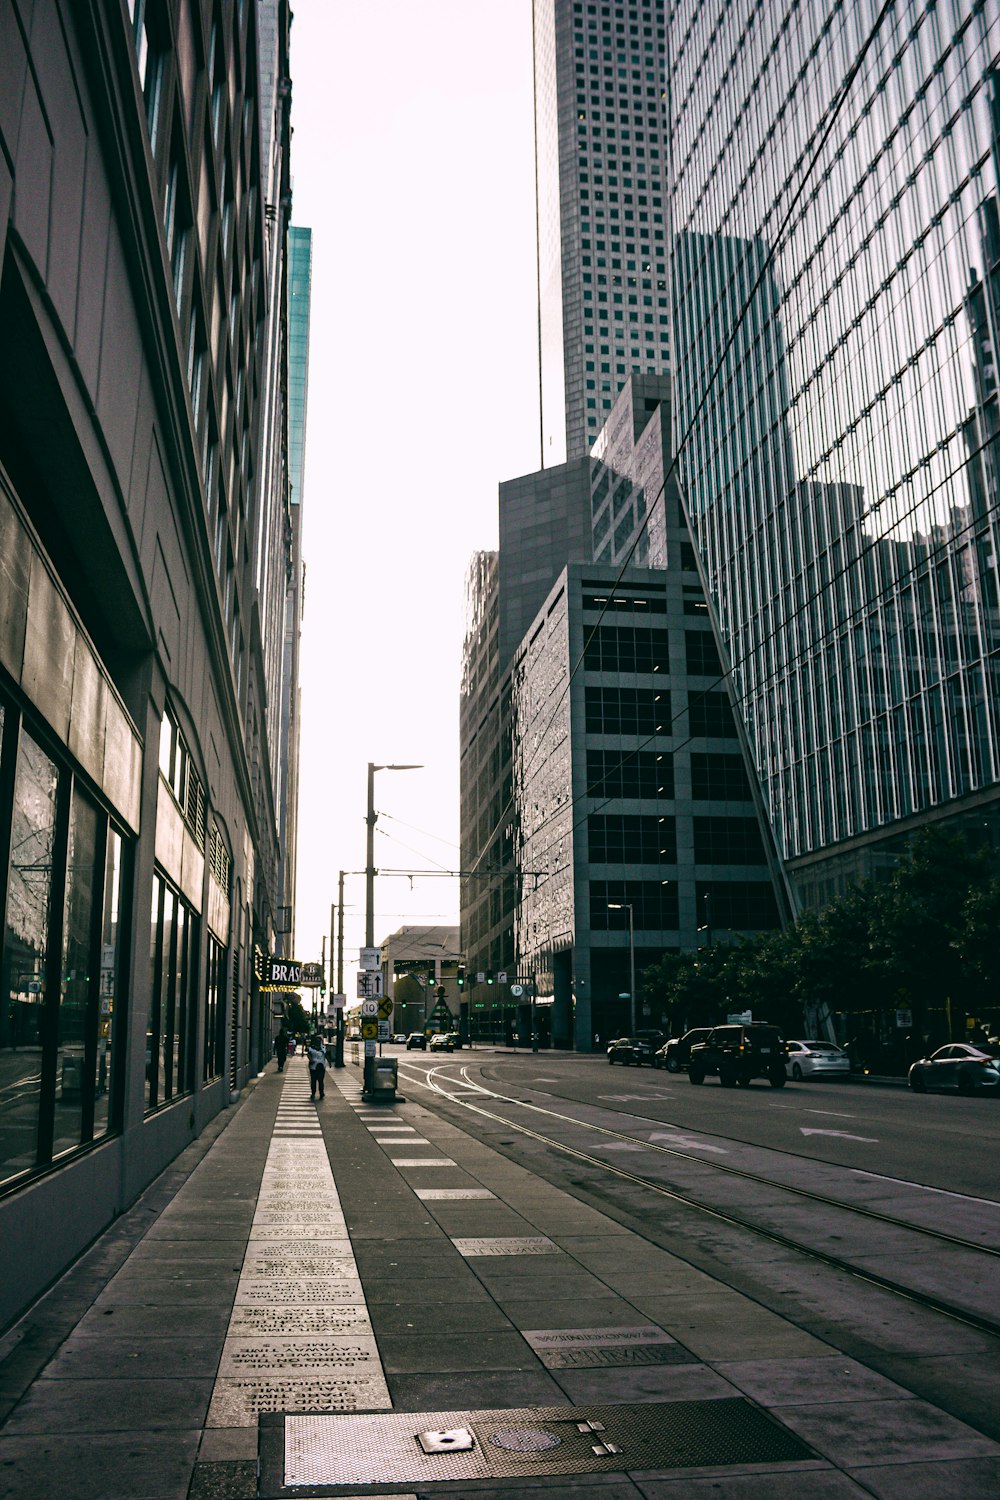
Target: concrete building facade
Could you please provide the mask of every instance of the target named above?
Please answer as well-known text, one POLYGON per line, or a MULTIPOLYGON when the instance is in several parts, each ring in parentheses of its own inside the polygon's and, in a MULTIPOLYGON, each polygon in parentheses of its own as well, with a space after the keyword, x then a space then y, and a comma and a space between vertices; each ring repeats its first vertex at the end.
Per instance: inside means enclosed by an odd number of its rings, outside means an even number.
MULTIPOLYGON (((514 1024, 525 1039, 531 1022, 527 1000, 509 1001, 510 983, 528 984, 537 990, 536 1026, 544 1041, 582 1049, 629 1028, 633 975, 668 952, 776 926, 785 910, 781 872, 760 818, 761 804, 747 775, 744 750, 677 486, 670 477, 671 426, 668 377, 629 379, 585 466, 564 465, 501 487, 501 505, 513 494, 517 503, 501 521, 501 552, 479 554, 470 567, 461 713, 462 820, 462 940, 470 983, 480 971, 493 974, 494 1030, 514 1024), (522 516, 536 528, 550 494, 561 495, 560 516, 579 512, 564 502, 566 476, 573 472, 590 514, 593 556, 555 568, 556 553, 523 545, 523 555, 551 565, 549 589, 538 599, 538 580, 505 563, 504 538, 522 516), (510 656, 501 647, 532 598, 536 611, 510 656), (639 568, 629 562, 641 539, 656 566, 639 568)), ((636 1024, 657 1026, 663 1018, 638 1011, 636 1024)))
POLYGON ((533 15, 539 314, 541 460, 543 469, 587 454, 630 373, 663 373, 669 366, 671 322, 667 279, 667 152, 665 142, 665 0, 624 0, 612 5, 579 0, 533 0, 533 15))
MULTIPOLYGON (((254 949, 273 947, 277 899, 277 701, 272 690, 272 617, 282 618, 288 559, 281 530, 265 543, 268 583, 260 569, 263 514, 282 504, 264 485, 261 464, 272 217, 261 147, 267 128, 288 148, 288 92, 276 92, 278 120, 267 127, 258 89, 257 5, 132 0, 131 5, 21 4, 0 7, 0 847, 0 1077, 0 1240, 4 1247, 0 1324, 49 1283, 241 1089, 270 1053, 271 1009, 252 983, 254 949)), ((279 78, 287 77, 288 9, 275 6, 279 78)))

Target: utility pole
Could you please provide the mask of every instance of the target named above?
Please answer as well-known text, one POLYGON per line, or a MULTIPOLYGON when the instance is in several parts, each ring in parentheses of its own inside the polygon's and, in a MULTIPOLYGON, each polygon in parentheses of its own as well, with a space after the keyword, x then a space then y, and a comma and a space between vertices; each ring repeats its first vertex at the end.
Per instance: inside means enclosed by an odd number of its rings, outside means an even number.
POLYGON ((423 768, 415 764, 395 764, 381 765, 369 762, 367 768, 366 848, 366 906, 365 945, 370 948, 374 946, 374 834, 377 817, 374 805, 374 772, 382 770, 402 771, 423 768))
MULTIPOLYGON (((337 978, 335 995, 343 997, 343 932, 344 910, 344 871, 340 869, 338 884, 338 908, 339 918, 337 930, 337 963, 336 970, 337 978)), ((345 1014, 344 1005, 336 1007, 335 1068, 344 1068, 344 1046, 345 1014)), ((331 946, 330 961, 332 990, 333 952, 333 926, 334 910, 331 906, 331 946)))

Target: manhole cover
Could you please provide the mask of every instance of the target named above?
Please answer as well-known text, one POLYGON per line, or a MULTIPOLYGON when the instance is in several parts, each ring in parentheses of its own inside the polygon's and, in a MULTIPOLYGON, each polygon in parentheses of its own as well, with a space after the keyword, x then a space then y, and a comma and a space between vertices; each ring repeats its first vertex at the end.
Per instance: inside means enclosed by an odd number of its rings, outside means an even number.
POLYGON ((528 1453, 542 1452, 560 1445, 561 1440, 556 1434, 540 1430, 524 1428, 503 1430, 491 1435, 490 1440, 493 1445, 508 1451, 528 1453))

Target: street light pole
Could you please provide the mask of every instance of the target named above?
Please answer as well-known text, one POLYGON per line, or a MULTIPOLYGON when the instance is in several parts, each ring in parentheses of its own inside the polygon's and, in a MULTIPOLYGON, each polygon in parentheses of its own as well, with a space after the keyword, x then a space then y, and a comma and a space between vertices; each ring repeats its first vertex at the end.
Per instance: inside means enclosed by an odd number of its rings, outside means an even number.
POLYGON ((366 912, 365 945, 370 948, 374 946, 374 832, 377 815, 374 806, 374 777, 376 772, 385 769, 396 771, 415 769, 422 769, 420 765, 401 764, 379 765, 369 762, 367 767, 366 860, 366 912))
MULTIPOLYGON (((331 974, 331 989, 335 996, 343 996, 343 935, 344 913, 344 872, 340 870, 338 884, 336 986, 333 985, 333 972, 334 960, 332 935, 330 960, 331 974)), ((345 1012, 343 1004, 335 1009, 336 1018, 334 1067, 339 1069, 344 1067, 345 1012)), ((332 934, 333 909, 331 909, 331 933, 332 934)))
POLYGON ((636 1027, 635 965, 633 904, 628 902, 622 903, 608 903, 609 909, 626 909, 628 913, 630 962, 630 1035, 634 1035, 636 1027))

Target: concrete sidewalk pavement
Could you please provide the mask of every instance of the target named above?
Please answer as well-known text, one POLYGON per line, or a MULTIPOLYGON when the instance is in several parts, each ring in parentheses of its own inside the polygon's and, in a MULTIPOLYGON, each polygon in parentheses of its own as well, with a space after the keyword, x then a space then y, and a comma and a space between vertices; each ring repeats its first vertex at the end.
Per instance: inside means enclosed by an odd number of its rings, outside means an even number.
POLYGON ((530 1493, 677 1500, 841 1500, 864 1495, 890 1500, 993 1500, 1000 1491, 1000 1448, 989 1439, 490 1149, 413 1099, 385 1107, 364 1103, 355 1067, 328 1074, 325 1101, 309 1102, 305 1061, 294 1058, 281 1076, 272 1069, 177 1162, 0 1344, 0 1496, 20 1500, 253 1500, 315 1484, 312 1494, 473 1493, 497 1500, 530 1493), (426 1455, 416 1437, 444 1422, 479 1434, 473 1452, 426 1455))

